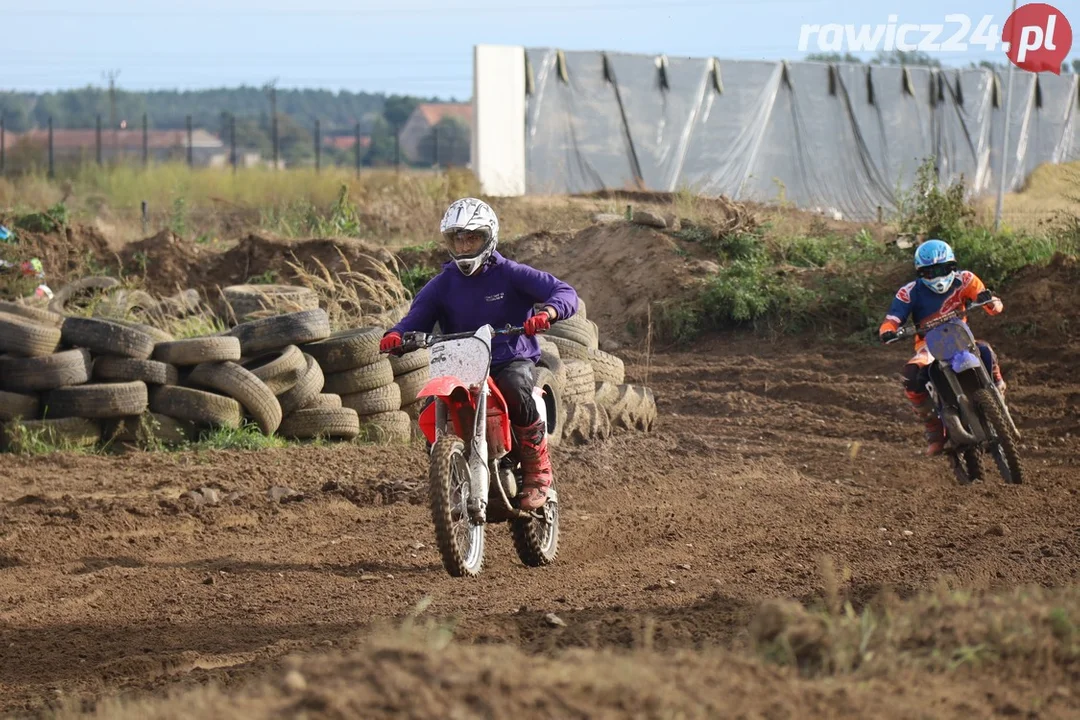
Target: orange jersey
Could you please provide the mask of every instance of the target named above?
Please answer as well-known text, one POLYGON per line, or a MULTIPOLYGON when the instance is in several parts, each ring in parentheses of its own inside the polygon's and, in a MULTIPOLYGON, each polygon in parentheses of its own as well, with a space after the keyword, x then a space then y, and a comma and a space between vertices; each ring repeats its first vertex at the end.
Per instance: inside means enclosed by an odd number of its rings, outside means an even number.
MULTIPOLYGON (((955 310, 963 309, 966 301, 974 302, 980 293, 986 290, 984 283, 974 273, 965 270, 960 272, 947 292, 939 294, 917 280, 909 283, 899 289, 894 298, 884 321, 879 328, 879 334, 889 331, 896 331, 910 317, 917 324, 932 320, 955 310)), ((989 315, 997 315, 1003 308, 987 305, 983 307, 989 315)), ((918 354, 924 347, 926 342, 923 338, 916 336, 915 349, 918 354)), ((967 318, 965 313, 962 318, 966 324, 967 318)))

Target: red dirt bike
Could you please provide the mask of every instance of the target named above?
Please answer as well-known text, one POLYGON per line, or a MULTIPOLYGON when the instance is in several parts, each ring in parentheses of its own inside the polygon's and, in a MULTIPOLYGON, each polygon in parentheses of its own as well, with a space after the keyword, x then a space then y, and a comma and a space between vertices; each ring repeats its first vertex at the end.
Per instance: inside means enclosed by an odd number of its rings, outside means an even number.
POLYGON ((994 298, 990 291, 984 291, 975 302, 916 327, 910 325, 900 328, 892 342, 916 334, 925 338, 927 350, 934 360, 929 366, 929 379, 927 386, 945 430, 945 450, 958 483, 964 486, 983 477, 979 451, 992 456, 1006 484, 1022 484, 1023 471, 1018 450, 1020 433, 1012 419, 1007 404, 983 363, 973 335, 962 317, 971 310, 992 303, 994 298))
MULTIPOLYGON (((419 415, 418 424, 429 444, 429 496, 436 537, 444 567, 452 577, 479 575, 484 563, 485 529, 488 523, 508 522, 517 554, 524 564, 534 567, 551 564, 557 557, 559 533, 558 493, 554 481, 549 489, 546 505, 535 511, 521 511, 517 497, 524 476, 516 456, 506 402, 490 375, 492 336, 522 334, 525 328, 508 326, 498 331, 486 324, 477 331, 453 334, 404 333, 401 347, 389 352, 399 355, 425 348, 430 348, 430 379, 416 397, 433 399, 419 415)), ((550 436, 554 423, 553 375, 544 368, 537 368, 533 397, 550 436)))

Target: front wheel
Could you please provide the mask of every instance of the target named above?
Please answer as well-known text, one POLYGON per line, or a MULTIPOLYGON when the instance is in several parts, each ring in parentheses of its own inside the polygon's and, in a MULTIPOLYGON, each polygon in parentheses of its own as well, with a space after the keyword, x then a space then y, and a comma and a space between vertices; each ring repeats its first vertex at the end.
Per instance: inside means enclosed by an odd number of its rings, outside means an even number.
POLYGON ((444 567, 452 577, 477 576, 482 568, 484 560, 485 526, 473 524, 467 509, 470 489, 468 464, 464 454, 464 442, 455 435, 442 435, 432 447, 430 456, 429 479, 430 504, 437 542, 444 567))
POLYGON ((544 520, 530 519, 515 519, 509 524, 516 552, 523 563, 531 567, 539 567, 552 564, 556 559, 558 554, 559 526, 558 498, 553 485, 548 492, 548 500, 541 509, 544 515, 544 520))
POLYGON ((997 437, 990 451, 1005 482, 1011 484, 1021 484, 1023 480, 1023 470, 1011 427, 1005 417, 1000 406, 989 390, 984 389, 976 392, 974 396, 975 404, 984 423, 992 427, 997 437))
POLYGON ((967 485, 983 479, 978 447, 970 447, 963 450, 954 452, 951 457, 951 461, 955 478, 960 485, 967 485))

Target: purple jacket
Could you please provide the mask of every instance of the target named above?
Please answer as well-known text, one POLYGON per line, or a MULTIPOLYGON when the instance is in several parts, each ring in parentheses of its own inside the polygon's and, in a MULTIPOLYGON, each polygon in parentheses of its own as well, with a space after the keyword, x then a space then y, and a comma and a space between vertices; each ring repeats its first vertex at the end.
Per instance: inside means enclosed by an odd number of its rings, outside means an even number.
MULTIPOLYGON (((441 333, 456 333, 474 331, 486 323, 498 330, 508 324, 519 326, 534 313, 533 304, 550 305, 558 312, 557 322, 572 316, 577 310, 578 296, 571 286, 548 273, 508 259, 495 251, 486 265, 473 277, 465 277, 451 261, 417 293, 407 315, 386 332, 422 331, 431 332, 435 323, 439 322, 441 333)), ((536 337, 520 336, 494 336, 492 343, 492 365, 496 366, 518 359, 528 359, 536 363, 540 356, 539 344, 536 337)))

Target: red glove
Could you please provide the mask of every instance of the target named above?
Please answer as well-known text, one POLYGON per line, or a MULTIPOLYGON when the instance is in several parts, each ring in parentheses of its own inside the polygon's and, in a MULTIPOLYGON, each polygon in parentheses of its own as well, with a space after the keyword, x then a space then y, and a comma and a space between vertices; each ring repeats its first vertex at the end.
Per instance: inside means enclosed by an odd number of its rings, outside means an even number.
POLYGON ((401 347, 402 343, 402 337, 398 332, 394 331, 389 333, 382 338, 380 342, 380 353, 386 353, 396 348, 401 347))
POLYGON ((531 336, 541 333, 551 328, 549 315, 545 310, 525 320, 523 325, 526 335, 531 336))

